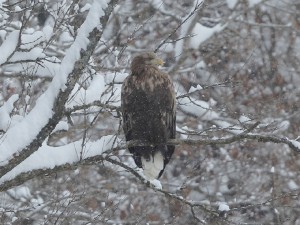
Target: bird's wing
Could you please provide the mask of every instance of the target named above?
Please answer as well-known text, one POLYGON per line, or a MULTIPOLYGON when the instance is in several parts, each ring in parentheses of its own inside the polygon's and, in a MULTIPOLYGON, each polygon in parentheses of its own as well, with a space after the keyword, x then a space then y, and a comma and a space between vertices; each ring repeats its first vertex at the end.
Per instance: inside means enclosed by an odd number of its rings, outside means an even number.
POLYGON ((130 106, 127 100, 131 92, 131 90, 129 86, 130 81, 130 77, 127 77, 124 81, 122 86, 121 97, 121 107, 123 122, 123 130, 127 141, 131 140, 131 120, 131 116, 129 108, 130 106))

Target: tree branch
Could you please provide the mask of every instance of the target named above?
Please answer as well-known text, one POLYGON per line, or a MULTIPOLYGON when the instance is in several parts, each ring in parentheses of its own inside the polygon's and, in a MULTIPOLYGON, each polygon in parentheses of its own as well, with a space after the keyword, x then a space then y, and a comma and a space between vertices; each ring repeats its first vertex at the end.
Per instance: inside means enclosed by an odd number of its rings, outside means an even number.
MULTIPOLYGON (((149 143, 143 142, 141 141, 133 140, 126 143, 122 143, 115 147, 111 149, 104 152, 104 154, 87 158, 72 164, 68 163, 54 167, 55 168, 38 169, 27 172, 22 173, 18 175, 14 178, 10 180, 6 181, 0 185, 0 192, 7 190, 12 187, 23 183, 33 178, 44 175, 48 175, 66 170, 73 170, 83 165, 93 165, 100 162, 104 160, 120 166, 131 172, 134 175, 143 183, 147 182, 136 170, 126 165, 121 162, 109 158, 110 153, 125 149, 131 147, 135 146, 139 146, 152 145, 149 143)), ((253 130, 260 124, 257 122, 252 125, 242 133, 231 137, 215 139, 200 139, 196 140, 188 139, 170 139, 166 144, 179 145, 184 144, 196 146, 199 145, 221 145, 228 144, 239 141, 250 140, 255 140, 261 142, 279 143, 288 145, 289 147, 297 153, 300 153, 300 149, 299 147, 300 143, 293 140, 289 140, 288 138, 256 134, 249 133, 253 130)), ((174 196, 167 192, 158 189, 149 183, 148 182, 148 187, 163 193, 169 197, 176 198, 179 200, 179 197, 174 196)), ((200 208, 200 206, 186 202, 192 208, 196 206, 200 208)))
MULTIPOLYGON (((168 140, 167 144, 174 145, 179 145, 184 144, 196 146, 199 145, 219 145, 230 144, 236 142, 248 140, 255 140, 259 142, 263 142, 265 143, 267 142, 279 144, 283 144, 288 145, 291 149, 297 153, 300 153, 300 147, 299 149, 300 144, 298 141, 299 145, 295 144, 295 141, 289 139, 285 137, 281 137, 266 135, 255 134, 249 133, 249 132, 253 130, 258 126, 260 122, 257 122, 251 126, 243 132, 237 135, 231 136, 231 137, 215 139, 172 139, 168 140)), ((133 140, 128 142, 127 141, 126 148, 137 146, 149 146, 154 145, 150 143, 146 143, 138 140, 133 140)))
MULTIPOLYGON (((250 131, 256 127, 259 123, 257 122, 241 134, 233 136, 228 138, 212 139, 200 139, 196 140, 186 139, 172 139, 167 142, 167 144, 177 145, 184 144, 196 146, 199 145, 218 145, 229 144, 238 141, 251 140, 255 140, 261 142, 279 143, 288 145, 289 147, 297 153, 300 153, 300 149, 292 141, 284 137, 279 137, 263 135, 255 134, 246 134, 250 131)), ((99 155, 94 157, 90 157, 83 160, 75 163, 71 165, 69 163, 59 166, 57 166, 52 169, 41 169, 35 170, 28 172, 22 173, 17 176, 13 179, 9 181, 7 181, 0 185, 0 192, 8 189, 16 185, 19 185, 35 177, 42 175, 60 172, 60 171, 69 170, 75 169, 82 165, 90 165, 95 164, 105 159, 105 160, 109 161, 110 159, 101 155, 99 155)), ((134 140, 126 143, 120 144, 118 146, 104 152, 107 155, 111 153, 131 147, 136 146, 140 146, 151 145, 151 144, 139 141, 134 140)), ((136 172, 132 171, 134 175, 140 175, 136 172)), ((141 181, 145 182, 144 177, 141 181)), ((129 169, 130 167, 126 168, 129 169)))
POLYGON ((93 106, 95 106, 100 107, 104 109, 108 109, 114 111, 112 110, 119 112, 120 112, 120 107, 103 103, 99 100, 95 100, 97 101, 94 101, 90 103, 82 105, 75 106, 71 108, 67 109, 66 109, 65 113, 68 114, 70 114, 76 111, 87 109, 93 106))
POLYGON ((37 135, 35 139, 31 141, 31 143, 21 150, 20 154, 10 159, 6 165, 0 167, 0 177, 1 177, 27 158, 33 153, 39 149, 39 148, 65 114, 65 104, 70 94, 85 68, 85 66, 88 62, 102 35, 103 29, 104 29, 115 4, 117 0, 112 0, 108 3, 108 7, 104 10, 105 14, 99 19, 102 25, 102 30, 95 28, 90 32, 88 37, 89 41, 86 49, 81 49, 80 55, 80 59, 76 61, 72 72, 68 75, 65 89, 59 91, 58 95, 53 105, 53 116, 49 119, 47 124, 43 127, 37 135))
POLYGON ((101 162, 107 158, 102 155, 96 155, 98 156, 89 157, 87 158, 72 164, 67 163, 59 166, 56 166, 53 168, 38 169, 27 172, 20 173, 19 175, 14 178, 14 179, 3 182, 0 186, 0 192, 5 191, 15 186, 21 185, 22 184, 31 179, 42 176, 49 176, 56 173, 64 171, 74 170, 81 166, 94 165, 101 162))
POLYGON ((194 8, 190 13, 184 20, 180 22, 178 26, 159 44, 154 51, 156 53, 163 45, 167 43, 170 38, 171 37, 175 34, 180 27, 185 23, 200 9, 203 4, 204 6, 203 2, 205 1, 201 1, 201 2, 196 4, 194 8))

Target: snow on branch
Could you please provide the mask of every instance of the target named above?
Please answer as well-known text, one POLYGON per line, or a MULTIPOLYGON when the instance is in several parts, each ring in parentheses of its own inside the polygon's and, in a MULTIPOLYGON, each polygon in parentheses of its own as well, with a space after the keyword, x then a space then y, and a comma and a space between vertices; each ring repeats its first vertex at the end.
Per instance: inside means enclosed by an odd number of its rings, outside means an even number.
POLYGON ((74 42, 66 53, 66 55, 62 61, 60 69, 44 94, 37 100, 36 105, 28 115, 18 124, 7 131, 0 146, 0 177, 6 174, 40 148, 45 140, 49 135, 65 114, 65 104, 76 83, 83 72, 102 35, 103 29, 98 25, 100 24, 105 27, 111 13, 115 4, 115 0, 111 0, 108 5, 102 1, 94 1, 85 21, 78 31, 78 34, 74 42), (35 124, 31 123, 35 120, 35 124))
POLYGON ((12 187, 23 183, 37 176, 43 175, 47 175, 61 171, 66 170, 71 170, 76 168, 80 165, 94 164, 95 162, 103 159, 105 152, 113 148, 117 147, 116 145, 119 141, 113 135, 105 136, 94 142, 87 142, 82 150, 82 140, 77 141, 63 146, 57 147, 49 146, 44 142, 40 149, 19 164, 6 174, 0 178, 0 192, 8 189, 12 187))
POLYGON ((13 54, 16 49, 17 48, 20 31, 13 31, 7 36, 5 40, 0 47, 0 53, 1 51, 0 60, 0 65, 4 64, 13 54))
MULTIPOLYGON (((85 147, 84 151, 83 158, 79 158, 82 141, 78 141, 71 144, 59 147, 50 147, 45 144, 36 152, 7 174, 0 179, 0 192, 7 190, 12 187, 23 183, 37 176, 48 175, 66 170, 73 170, 83 165, 92 165, 102 161, 106 161, 123 168, 138 178, 142 183, 146 183, 148 187, 152 188, 153 190, 161 192, 168 196, 182 201, 179 196, 174 196, 170 193, 150 183, 135 169, 119 161, 113 159, 109 157, 110 153, 111 153, 135 146, 144 146, 150 144, 143 142, 134 140, 126 143, 122 143, 113 136, 105 136, 95 142, 88 142, 85 147), (47 160, 41 160, 42 164, 33 164, 43 158, 47 158, 47 160), (61 158, 60 162, 56 162, 58 158, 61 158)), ((168 144, 172 144, 179 145, 183 144, 196 146, 199 145, 221 145, 228 144, 240 141, 251 140, 255 140, 261 142, 267 142, 287 145, 297 153, 300 153, 300 143, 295 140, 289 140, 288 138, 256 134, 250 133, 259 125, 258 121, 243 132, 239 134, 230 137, 215 139, 199 139, 195 140, 191 139, 173 139, 168 141, 168 144)), ((193 212, 194 207, 202 207, 202 205, 196 205, 191 202, 184 202, 190 206, 193 212)), ((207 209, 203 206, 202 211, 207 209)))

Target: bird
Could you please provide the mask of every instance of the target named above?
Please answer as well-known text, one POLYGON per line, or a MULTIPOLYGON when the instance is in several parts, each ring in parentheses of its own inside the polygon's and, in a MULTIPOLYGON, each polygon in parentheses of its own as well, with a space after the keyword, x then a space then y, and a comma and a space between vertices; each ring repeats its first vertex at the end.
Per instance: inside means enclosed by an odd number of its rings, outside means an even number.
POLYGON ((159 179, 163 173, 166 166, 169 162, 175 149, 175 145, 166 144, 169 139, 175 139, 176 133, 176 96, 173 83, 169 75, 158 68, 164 64, 162 59, 158 58, 154 52, 147 52, 136 56, 132 59, 131 66, 131 73, 125 79, 122 85, 121 92, 121 109, 125 138, 127 142, 133 140, 148 144, 145 146, 137 146, 129 147, 128 150, 132 155, 136 165, 143 170, 146 179, 150 180, 159 179))

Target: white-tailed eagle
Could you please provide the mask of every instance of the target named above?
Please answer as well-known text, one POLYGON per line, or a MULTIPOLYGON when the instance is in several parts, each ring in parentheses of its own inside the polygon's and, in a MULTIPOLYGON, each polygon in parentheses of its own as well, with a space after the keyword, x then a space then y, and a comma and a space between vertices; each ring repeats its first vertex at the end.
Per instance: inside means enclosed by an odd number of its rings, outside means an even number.
POLYGON ((176 134, 176 98, 173 84, 168 74, 159 70, 158 66, 163 64, 162 60, 156 57, 155 53, 144 53, 133 58, 131 65, 131 74, 125 80, 122 87, 121 98, 121 107, 123 119, 123 129, 126 137, 126 141, 137 140, 152 144, 148 146, 140 146, 130 147, 129 151, 133 156, 135 162, 138 167, 143 168, 146 178, 150 180, 160 178, 175 149, 175 145, 166 145, 167 139, 174 139, 176 134))

